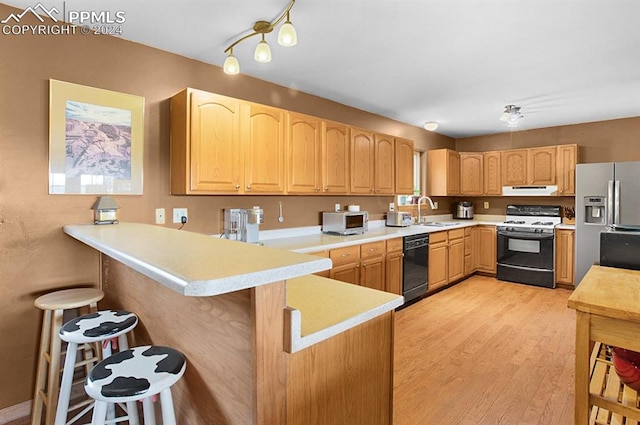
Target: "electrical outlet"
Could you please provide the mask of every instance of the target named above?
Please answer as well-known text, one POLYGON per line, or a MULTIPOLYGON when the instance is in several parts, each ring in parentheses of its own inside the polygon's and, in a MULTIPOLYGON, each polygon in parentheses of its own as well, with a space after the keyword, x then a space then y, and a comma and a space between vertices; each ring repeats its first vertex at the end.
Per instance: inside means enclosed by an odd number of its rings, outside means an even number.
POLYGON ((484 201, 484 209, 489 209, 489 203, 488 201, 484 201))
POLYGON ((155 223, 158 224, 165 224, 165 209, 163 208, 157 208, 155 211, 155 223))
POLYGON ((182 217, 188 218, 187 209, 188 208, 174 208, 173 211, 173 223, 182 223, 182 217))
POLYGON ((438 201, 434 201, 433 204, 434 202, 434 208, 437 209, 438 209, 438 201))

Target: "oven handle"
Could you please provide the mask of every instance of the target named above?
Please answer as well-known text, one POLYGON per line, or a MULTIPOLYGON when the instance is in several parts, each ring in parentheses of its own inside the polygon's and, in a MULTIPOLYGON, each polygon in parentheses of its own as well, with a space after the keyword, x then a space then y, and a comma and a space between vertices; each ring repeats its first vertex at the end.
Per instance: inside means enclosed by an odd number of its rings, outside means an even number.
POLYGON ((545 240, 555 238, 553 233, 546 234, 548 233, 541 233, 529 234, 521 232, 497 231, 498 236, 504 236, 527 240, 545 240))

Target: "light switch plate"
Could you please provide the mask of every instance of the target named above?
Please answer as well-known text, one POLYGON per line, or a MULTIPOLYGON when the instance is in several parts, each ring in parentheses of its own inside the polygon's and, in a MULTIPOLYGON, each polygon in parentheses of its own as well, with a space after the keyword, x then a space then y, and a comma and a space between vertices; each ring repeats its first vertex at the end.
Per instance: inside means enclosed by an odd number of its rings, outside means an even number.
POLYGON ((158 224, 165 224, 165 209, 163 208, 157 208, 155 211, 155 223, 158 224))
POLYGON ((489 203, 490 202, 486 201, 484 203, 484 209, 489 209, 489 203))

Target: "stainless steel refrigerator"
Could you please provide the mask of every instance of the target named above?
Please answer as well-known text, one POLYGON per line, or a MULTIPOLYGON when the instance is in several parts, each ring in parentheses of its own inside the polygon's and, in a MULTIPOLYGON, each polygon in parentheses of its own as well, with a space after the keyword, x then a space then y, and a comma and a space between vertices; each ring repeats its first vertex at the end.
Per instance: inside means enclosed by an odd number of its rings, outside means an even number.
POLYGON ((576 197, 575 284, 579 283, 593 264, 598 264, 600 257, 600 232, 612 225, 640 225, 640 162, 618 162, 612 163, 578 164, 576 168, 576 197))

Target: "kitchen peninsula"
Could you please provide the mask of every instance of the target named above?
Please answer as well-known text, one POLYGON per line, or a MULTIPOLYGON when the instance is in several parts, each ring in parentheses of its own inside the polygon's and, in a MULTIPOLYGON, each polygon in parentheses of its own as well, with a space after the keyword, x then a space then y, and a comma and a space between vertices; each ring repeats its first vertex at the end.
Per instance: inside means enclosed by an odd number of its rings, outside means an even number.
POLYGON ((142 321, 134 333, 134 345, 150 343, 175 347, 186 355, 188 363, 184 378, 175 387, 174 396, 178 422, 193 424, 257 425, 276 424, 332 424, 359 423, 391 425, 392 418, 393 331, 394 309, 402 304, 402 297, 309 275, 332 267, 329 259, 232 241, 146 224, 121 223, 107 226, 69 225, 64 227, 65 233, 100 251, 102 286, 106 296, 101 308, 119 308, 136 312, 142 321))

